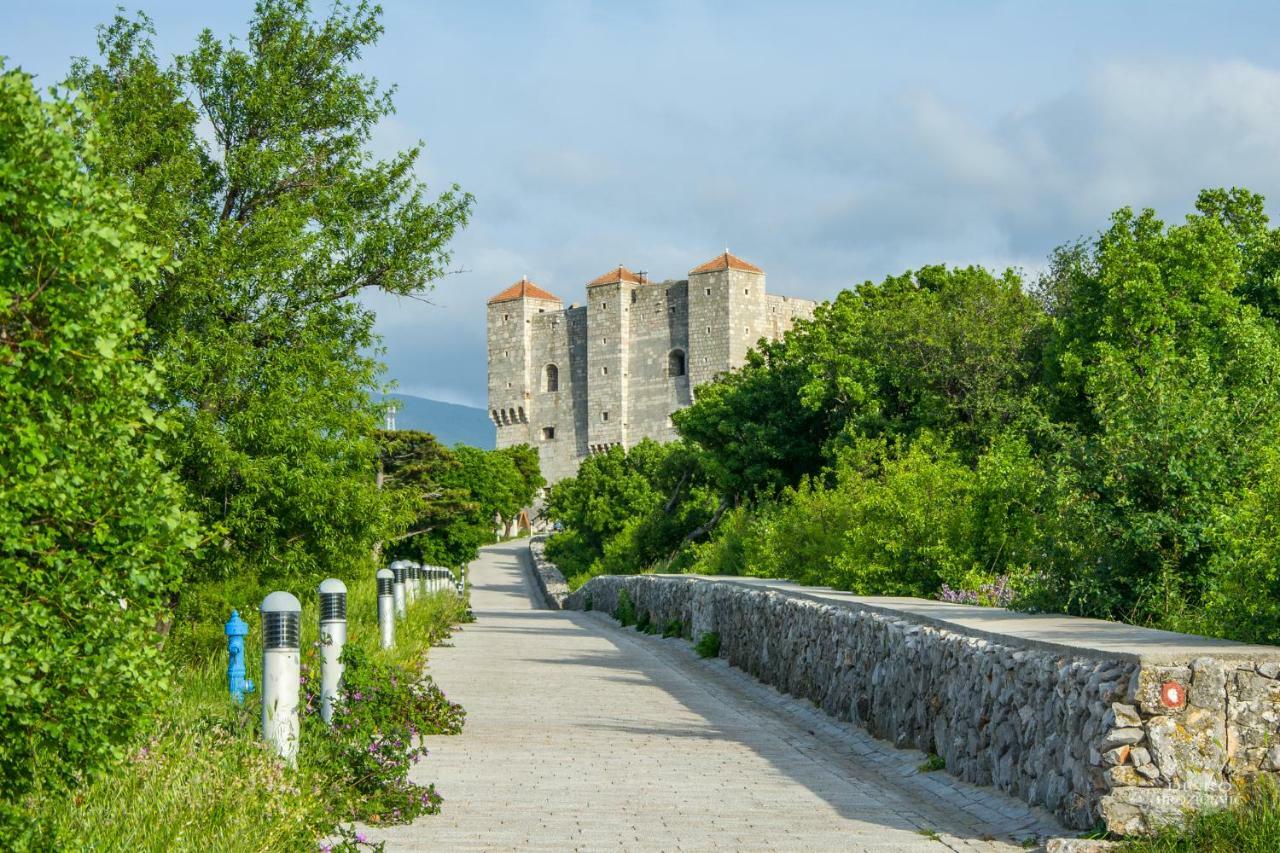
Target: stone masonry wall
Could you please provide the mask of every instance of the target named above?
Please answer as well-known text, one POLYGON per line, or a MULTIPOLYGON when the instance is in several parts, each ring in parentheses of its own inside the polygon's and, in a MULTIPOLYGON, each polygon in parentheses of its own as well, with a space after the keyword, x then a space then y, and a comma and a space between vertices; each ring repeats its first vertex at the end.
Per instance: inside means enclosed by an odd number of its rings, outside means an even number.
POLYGON ((808 699, 836 718, 855 721, 880 738, 942 756, 947 771, 971 783, 990 785, 1053 811, 1067 826, 1084 830, 1103 822, 1111 831, 1130 835, 1183 819, 1187 809, 1223 804, 1234 780, 1280 767, 1280 649, 1244 646, 1090 620, 1035 616, 913 599, 865 599, 779 582, 682 576, 597 576, 564 600, 564 608, 614 612, 625 588, 635 608, 660 625, 678 619, 695 640, 709 631, 720 634, 720 653, 729 663, 790 694, 808 699))
POLYGON ((555 564, 546 560, 544 554, 546 535, 530 536, 529 553, 533 578, 549 609, 557 610, 562 609, 565 600, 569 594, 569 588, 563 575, 555 564))
POLYGON ((691 275, 689 279, 638 283, 622 281, 590 285, 585 305, 564 307, 558 299, 520 297, 489 304, 487 315, 489 413, 496 426, 498 448, 527 442, 538 449, 543 474, 550 484, 573 474, 584 457, 613 445, 633 446, 645 437, 668 442, 676 437, 670 415, 693 402, 696 386, 744 363, 746 351, 762 337, 779 337, 800 317, 812 316, 815 302, 766 294, 764 275, 728 269, 691 275), (686 375, 673 377, 669 370, 669 355, 677 350, 684 355, 686 375), (546 379, 548 365, 557 368, 557 389, 549 391, 546 379))

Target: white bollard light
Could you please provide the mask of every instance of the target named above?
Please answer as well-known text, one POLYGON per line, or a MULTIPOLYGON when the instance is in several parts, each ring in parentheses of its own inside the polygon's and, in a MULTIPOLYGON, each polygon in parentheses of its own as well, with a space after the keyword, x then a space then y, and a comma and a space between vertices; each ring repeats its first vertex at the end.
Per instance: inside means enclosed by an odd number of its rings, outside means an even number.
POLYGON ((331 578, 322 581, 319 587, 320 614, 319 619, 319 634, 321 645, 321 677, 320 714, 325 723, 331 723, 333 712, 333 704, 337 699, 343 668, 340 657, 346 641, 347 629, 347 592, 344 582, 331 578))
POLYGON ((380 631, 381 648, 387 649, 393 648, 395 643, 394 608, 394 573, 389 569, 379 569, 376 575, 377 589, 378 616, 380 631))
POLYGON ((393 597, 396 616, 402 619, 407 615, 406 603, 405 580, 406 565, 404 561, 396 561, 390 566, 393 573, 393 597))
POLYGON ((417 571, 415 565, 412 561, 404 561, 405 573, 405 588, 406 604, 411 605, 416 601, 418 592, 417 571))
POLYGON ((300 624, 301 606, 297 598, 288 592, 276 591, 269 594, 261 604, 263 651, 262 684, 262 736, 291 767, 296 763, 299 735, 300 639, 300 624))
POLYGON ((421 563, 413 562, 415 578, 415 582, 419 596, 426 595, 428 590, 428 580, 426 568, 421 563))

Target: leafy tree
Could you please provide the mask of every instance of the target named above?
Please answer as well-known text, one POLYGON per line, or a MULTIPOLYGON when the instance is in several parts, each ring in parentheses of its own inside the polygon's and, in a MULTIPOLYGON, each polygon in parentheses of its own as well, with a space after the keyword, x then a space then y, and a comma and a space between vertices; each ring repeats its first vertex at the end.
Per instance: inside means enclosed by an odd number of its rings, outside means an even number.
POLYGON ((0 633, 0 812, 36 784, 57 785, 94 770, 119 753, 166 687, 157 634, 161 611, 198 539, 194 520, 182 510, 183 493, 168 472, 156 440, 173 426, 146 404, 162 390, 157 376, 139 356, 141 326, 132 287, 147 287, 160 276, 158 253, 148 246, 138 209, 102 174, 100 138, 89 132, 77 150, 76 129, 85 119, 67 101, 41 101, 27 74, 0 70, 0 425, 0 611, 6 615, 0 633))
POLYGON ((147 214, 140 237, 165 251, 168 262, 158 276, 138 283, 135 292, 148 326, 146 356, 169 366, 167 392, 153 402, 178 424, 165 446, 203 521, 219 532, 219 547, 208 549, 201 564, 204 575, 332 572, 355 566, 392 527, 392 518, 371 476, 380 450, 373 436, 379 414, 371 400, 379 366, 366 354, 375 344, 372 314, 355 299, 368 289, 412 297, 447 271, 449 239, 467 221, 472 199, 455 188, 432 200, 414 174, 420 145, 381 161, 369 153, 370 132, 392 110, 391 95, 352 67, 382 33, 377 9, 363 2, 350 9, 340 4, 316 23, 305 0, 260 0, 243 42, 222 42, 206 29, 193 49, 165 66, 155 56, 150 20, 118 18, 100 30, 100 61, 77 61, 70 81, 92 104, 104 144, 94 169, 122 180, 147 214))
POLYGON ((452 475, 462 467, 457 458, 430 434, 411 430, 378 432, 381 451, 379 466, 379 485, 393 496, 392 504, 399 506, 405 520, 395 527, 404 531, 392 537, 384 553, 391 558, 418 558, 422 552, 422 544, 417 538, 445 528, 458 518, 471 515, 478 511, 478 504, 472 499, 470 489, 457 485, 452 475))
POLYGON ((1043 600, 1076 613, 1161 622, 1200 601, 1216 525, 1235 495, 1253 481, 1258 460, 1280 435, 1280 391, 1275 382, 1280 356, 1276 325, 1245 299, 1245 240, 1225 216, 1198 214, 1169 229, 1150 210, 1137 214, 1125 209, 1114 215, 1112 226, 1091 245, 1058 257, 1045 291, 1056 319, 1046 351, 1048 390, 1055 417, 1063 424, 1061 448, 1051 465, 1055 473, 1055 525, 1049 529, 1049 572, 1043 600))
POLYGON ((406 533, 388 549, 392 556, 411 556, 454 567, 475 559, 479 547, 493 541, 495 513, 511 519, 531 503, 542 482, 536 451, 525 444, 491 451, 460 445, 450 450, 441 446, 429 434, 402 431, 383 433, 385 484, 411 507, 412 520, 406 533))
POLYGON ((749 352, 745 366, 698 388, 695 404, 672 415, 680 436, 704 453, 703 466, 727 500, 740 499, 760 493, 771 493, 821 469, 823 445, 833 429, 829 413, 801 404, 801 395, 809 376, 807 364, 795 356, 794 338, 812 327, 801 321, 799 330, 781 342, 762 342, 760 349, 749 352))
POLYGON ((544 509, 548 518, 561 523, 567 530, 548 541, 548 556, 559 563, 567 575, 584 572, 603 554, 606 542, 621 532, 629 520, 645 515, 660 506, 662 498, 636 463, 647 454, 639 445, 629 453, 617 445, 583 460, 575 476, 559 481, 550 488, 544 509))

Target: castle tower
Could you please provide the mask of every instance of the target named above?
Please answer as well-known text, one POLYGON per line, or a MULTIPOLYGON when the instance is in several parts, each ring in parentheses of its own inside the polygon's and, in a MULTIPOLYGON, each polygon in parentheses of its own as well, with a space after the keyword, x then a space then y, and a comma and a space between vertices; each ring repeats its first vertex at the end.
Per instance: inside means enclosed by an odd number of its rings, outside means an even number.
POLYGON ((688 298, 689 381, 693 388, 710 381, 717 375, 742 365, 748 352, 763 333, 765 306, 765 276, 763 270, 733 255, 726 249, 724 253, 689 271, 688 298))
POLYGON ((542 365, 534 363, 532 342, 534 318, 540 314, 561 309, 561 299, 523 278, 489 300, 487 320, 488 356, 488 395, 490 416, 497 427, 497 447, 505 447, 522 443, 536 444, 532 433, 538 428, 536 393, 548 379, 555 385, 559 377, 542 377, 542 365))
POLYGON ((629 418, 628 375, 631 325, 628 318, 641 280, 635 273, 620 265, 587 284, 587 398, 590 402, 587 418, 587 444, 590 452, 599 452, 614 444, 627 445, 629 418))

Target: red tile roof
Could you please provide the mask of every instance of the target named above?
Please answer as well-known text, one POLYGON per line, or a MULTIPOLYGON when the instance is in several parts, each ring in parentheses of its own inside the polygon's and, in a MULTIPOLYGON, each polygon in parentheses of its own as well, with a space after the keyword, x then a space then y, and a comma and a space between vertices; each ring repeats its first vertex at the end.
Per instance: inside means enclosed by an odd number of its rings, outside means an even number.
POLYGON ((524 298, 528 298, 561 301, 558 297, 544 290, 528 280, 526 276, 522 279, 491 298, 487 303, 492 304, 524 298))
POLYGON ((743 271, 763 274, 763 270, 758 267, 731 254, 726 250, 723 254, 719 255, 707 262, 696 267, 689 272, 690 275, 695 274, 732 269, 743 271))
POLYGON ((587 286, 591 286, 621 282, 626 282, 638 284, 643 283, 640 277, 620 264, 616 269, 611 270, 589 282, 587 286))

